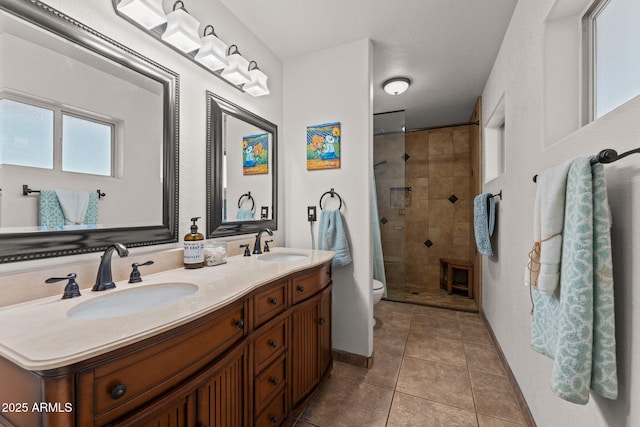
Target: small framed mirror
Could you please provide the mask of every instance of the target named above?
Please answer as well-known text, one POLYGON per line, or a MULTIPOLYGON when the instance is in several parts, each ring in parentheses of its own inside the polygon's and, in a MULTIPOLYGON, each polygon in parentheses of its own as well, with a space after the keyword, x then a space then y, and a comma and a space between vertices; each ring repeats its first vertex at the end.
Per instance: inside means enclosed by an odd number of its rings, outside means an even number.
POLYGON ((207 94, 207 237, 222 237, 256 232, 263 228, 277 229, 277 126, 270 122, 208 91, 207 94))

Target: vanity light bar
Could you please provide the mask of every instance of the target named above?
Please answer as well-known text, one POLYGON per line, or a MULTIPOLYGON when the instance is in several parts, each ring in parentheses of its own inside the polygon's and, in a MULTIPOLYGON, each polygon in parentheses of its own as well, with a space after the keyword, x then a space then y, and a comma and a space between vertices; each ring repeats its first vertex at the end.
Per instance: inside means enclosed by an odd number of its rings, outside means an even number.
POLYGON ((249 65, 248 70, 251 81, 243 85, 243 90, 248 93, 255 97, 266 95, 270 93, 270 92, 267 86, 267 77, 258 67, 256 61, 252 61, 249 65), (250 67, 254 66, 254 68, 250 67))
POLYGON ((249 62, 240 53, 236 45, 231 45, 227 52, 227 59, 229 66, 222 70, 221 76, 228 81, 236 85, 241 85, 250 82, 251 80, 249 73, 249 62), (231 52, 234 47, 235 51, 231 52))
POLYGON ((236 45, 227 46, 215 33, 213 26, 207 24, 201 37, 199 32, 200 22, 187 12, 183 2, 179 0, 173 4, 173 10, 165 15, 162 6, 162 0, 112 0, 118 15, 124 16, 151 35, 170 45, 184 56, 226 81, 238 89, 256 97, 270 94, 267 84, 267 75, 259 69, 255 61, 250 62, 241 55, 236 45))
POLYGON ((163 24, 168 20, 162 8, 162 0, 121 0, 117 6, 117 10, 129 17, 148 30, 159 26, 163 24))
POLYGON ((223 41, 219 39, 215 33, 213 26, 207 25, 201 38, 202 46, 197 53, 195 57, 195 60, 203 64, 212 71, 217 71, 229 66, 229 63, 226 57, 227 46, 223 41), (206 34, 209 28, 211 29, 211 34, 206 34))
POLYGON ((200 22, 188 13, 184 7, 183 1, 174 2, 173 11, 167 15, 167 27, 162 36, 162 40, 174 46, 185 53, 191 52, 199 49, 202 45, 199 35, 199 30, 200 22), (176 10, 179 3, 181 5, 176 10))

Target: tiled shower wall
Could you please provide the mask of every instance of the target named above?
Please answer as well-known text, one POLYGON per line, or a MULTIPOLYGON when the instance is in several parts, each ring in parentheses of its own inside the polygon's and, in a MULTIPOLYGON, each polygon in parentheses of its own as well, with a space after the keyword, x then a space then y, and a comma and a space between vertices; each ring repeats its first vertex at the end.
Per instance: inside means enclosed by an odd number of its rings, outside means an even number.
POLYGON ((387 164, 380 166, 375 172, 387 282, 391 293, 399 286, 404 285, 404 292, 420 292, 439 289, 439 258, 473 259, 472 206, 473 197, 471 183, 470 126, 461 126, 405 133, 376 136, 374 140, 374 163, 386 160, 387 164))

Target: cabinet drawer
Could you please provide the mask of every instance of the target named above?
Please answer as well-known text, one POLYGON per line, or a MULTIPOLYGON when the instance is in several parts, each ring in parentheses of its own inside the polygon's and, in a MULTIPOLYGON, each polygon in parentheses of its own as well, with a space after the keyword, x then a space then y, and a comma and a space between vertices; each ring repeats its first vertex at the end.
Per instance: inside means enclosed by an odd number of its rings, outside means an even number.
POLYGON ((274 397, 274 396, 283 391, 286 383, 286 368, 284 354, 282 357, 267 368, 259 375, 255 378, 254 387, 254 391, 255 413, 260 413, 274 397))
POLYGON ((284 319, 265 331, 260 333, 254 342, 254 367, 256 375, 260 372, 283 352, 286 347, 286 342, 287 338, 286 327, 287 324, 284 319))
POLYGON ((171 389, 178 383, 201 368, 241 339, 244 335, 244 304, 236 304, 234 307, 215 317, 180 335, 175 335, 147 349, 114 360, 95 369, 94 374, 94 412, 98 417, 109 414, 103 421, 129 411, 171 389))
POLYGON ((254 427, 276 427, 281 425, 285 418, 285 396, 283 391, 260 415, 258 415, 255 419, 254 427))
POLYGON ((319 269, 307 274, 299 276, 293 279, 293 294, 292 303, 296 304, 308 298, 316 293, 328 284, 331 280, 331 264, 326 264, 319 269))
POLYGON ((254 299, 254 329, 265 323, 284 311, 286 308, 286 289, 287 281, 284 281, 264 291, 255 294, 254 299))

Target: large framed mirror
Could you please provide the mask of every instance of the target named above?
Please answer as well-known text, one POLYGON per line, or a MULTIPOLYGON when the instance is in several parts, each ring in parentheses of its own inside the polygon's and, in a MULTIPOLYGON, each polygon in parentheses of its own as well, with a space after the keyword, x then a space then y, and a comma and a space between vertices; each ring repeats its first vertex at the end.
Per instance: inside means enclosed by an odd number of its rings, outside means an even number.
POLYGON ((3 58, 0 79, 0 261, 4 263, 104 250, 110 243, 119 242, 131 247, 177 242, 178 236, 179 75, 66 15, 40 2, 20 0, 1 0, 0 5, 0 54, 3 58))
POLYGON ((277 229, 277 126, 270 122, 208 91, 207 94, 207 237, 222 237, 256 232, 263 228, 277 229))

